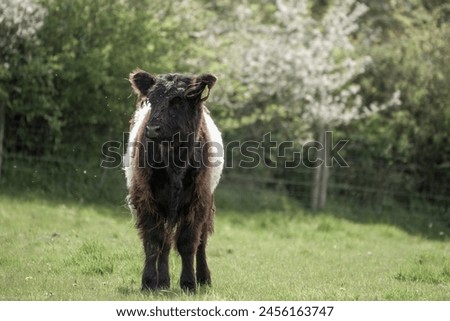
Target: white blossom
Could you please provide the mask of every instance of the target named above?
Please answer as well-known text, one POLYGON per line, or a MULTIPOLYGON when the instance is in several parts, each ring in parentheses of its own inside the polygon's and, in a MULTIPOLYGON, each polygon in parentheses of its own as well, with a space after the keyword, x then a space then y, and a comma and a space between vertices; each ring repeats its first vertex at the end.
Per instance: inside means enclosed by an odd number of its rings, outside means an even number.
POLYGON ((46 9, 32 0, 0 0, 0 30, 2 34, 0 38, 0 52, 14 52, 16 42, 20 39, 33 38, 38 30, 43 26, 45 15, 46 17, 46 9))
MULTIPOLYGON (((355 49, 350 37, 358 30, 358 21, 367 10, 366 6, 354 0, 335 0, 322 19, 318 20, 312 18, 308 8, 308 0, 277 0, 273 24, 254 23, 248 9, 244 11, 238 8, 240 15, 236 15, 234 26, 217 24, 215 30, 235 30, 227 35, 233 39, 224 45, 220 40, 223 31, 219 31, 211 43, 221 51, 222 62, 227 66, 226 78, 235 79, 246 85, 244 98, 252 100, 257 96, 259 101, 276 102, 279 107, 276 112, 288 115, 292 119, 291 126, 295 129, 297 120, 311 124, 311 128, 318 124, 333 126, 343 123, 347 123, 399 103, 399 93, 395 94, 392 100, 384 104, 367 107, 362 106, 362 99, 359 94, 360 88, 352 83, 356 76, 364 72, 366 67, 371 63, 370 57, 356 57, 355 49)), ((221 100, 222 104, 229 104, 231 108, 240 108, 235 103, 227 99, 236 88, 230 85, 222 89, 228 90, 221 100)))

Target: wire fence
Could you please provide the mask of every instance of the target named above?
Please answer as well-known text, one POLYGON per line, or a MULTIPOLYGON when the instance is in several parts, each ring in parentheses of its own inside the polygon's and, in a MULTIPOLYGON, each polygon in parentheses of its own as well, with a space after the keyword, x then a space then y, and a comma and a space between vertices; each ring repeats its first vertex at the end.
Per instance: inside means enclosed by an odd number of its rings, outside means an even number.
MULTIPOLYGON (((125 181, 121 167, 103 169, 100 165, 102 158, 80 159, 44 156, 33 156, 9 153, 4 155, 2 173, 2 185, 19 188, 24 191, 36 191, 63 195, 77 199, 92 200, 115 200, 122 199, 125 194, 125 181)), ((341 168, 330 168, 330 175, 328 187, 328 199, 333 200, 350 200, 362 205, 369 204, 383 204, 392 201, 409 206, 415 203, 424 202, 433 204, 448 209, 450 202, 450 195, 446 194, 419 192, 414 190, 413 179, 404 173, 405 168, 395 166, 371 168, 370 173, 364 164, 353 162, 349 167, 341 168)), ((313 184, 312 177, 312 169, 308 168, 285 169, 259 168, 250 169, 234 168, 225 168, 222 180, 228 184, 234 184, 239 188, 250 188, 256 186, 267 188, 298 199, 307 204, 313 184)), ((440 186, 443 191, 448 190, 450 185, 440 186)))
MULTIPOLYGON (((11 137, 15 139, 5 140, 0 181, 3 191, 14 190, 25 192, 51 193, 63 197, 86 201, 123 202, 126 193, 124 176, 120 165, 113 168, 104 168, 99 165, 104 158, 99 143, 90 142, 95 148, 87 147, 78 142, 74 144, 66 141, 59 151, 55 152, 55 138, 50 135, 48 127, 33 125, 22 117, 14 117, 8 120, 5 130, 5 137, 11 137)), ((365 206, 381 206, 394 202, 408 207, 422 203, 431 204, 444 210, 447 216, 450 203, 450 181, 445 181, 449 170, 444 168, 424 172, 412 165, 394 163, 381 159, 365 159, 354 157, 346 160, 348 167, 331 166, 328 187, 328 200, 333 201, 341 201, 356 203, 365 206), (422 176, 432 173, 431 177, 422 176)), ((313 170, 304 165, 291 168, 280 166, 271 167, 260 164, 252 168, 245 168, 235 165, 239 163, 239 159, 232 162, 233 166, 224 169, 223 183, 250 190, 255 186, 267 188, 299 200, 307 206, 313 186, 313 170)), ((230 154, 225 154, 226 164, 230 164, 230 154)), ((108 141, 109 137, 102 137, 103 141, 108 141)))

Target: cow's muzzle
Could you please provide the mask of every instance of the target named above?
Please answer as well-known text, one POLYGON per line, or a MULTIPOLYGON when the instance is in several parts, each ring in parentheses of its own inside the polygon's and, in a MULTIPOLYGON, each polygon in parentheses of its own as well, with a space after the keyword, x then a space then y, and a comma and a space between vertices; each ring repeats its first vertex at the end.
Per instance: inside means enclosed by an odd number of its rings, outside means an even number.
POLYGON ((158 138, 160 129, 160 126, 153 126, 147 125, 146 128, 145 136, 150 139, 158 138))

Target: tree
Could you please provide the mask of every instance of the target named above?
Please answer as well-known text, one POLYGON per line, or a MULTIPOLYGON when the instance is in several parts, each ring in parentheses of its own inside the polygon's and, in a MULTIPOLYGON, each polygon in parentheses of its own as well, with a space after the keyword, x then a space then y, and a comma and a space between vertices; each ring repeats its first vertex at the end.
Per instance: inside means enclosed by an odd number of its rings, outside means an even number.
MULTIPOLYGON (((324 148, 320 149, 317 158, 322 161, 319 166, 314 169, 313 186, 311 194, 311 207, 316 210, 325 206, 329 173, 329 169, 325 162, 330 157, 329 150, 325 144, 325 131, 331 131, 335 126, 360 119, 400 102, 398 93, 387 103, 364 106, 359 92, 361 88, 352 81, 370 65, 370 57, 356 57, 352 37, 358 29, 357 21, 366 12, 367 7, 353 0, 344 0, 334 1, 328 8, 321 19, 317 20, 312 17, 308 0, 278 0, 270 22, 259 21, 245 4, 237 9, 239 22, 217 27, 219 35, 236 26, 221 48, 223 62, 227 67, 229 77, 237 77, 240 84, 245 84, 245 92, 240 91, 240 96, 245 102, 239 105, 247 109, 246 113, 251 115, 245 119, 255 122, 262 119, 268 119, 273 123, 278 121, 278 129, 283 130, 288 138, 294 137, 298 140, 310 137, 314 138, 324 148)), ((229 91, 235 91, 237 87, 231 87, 229 91)), ((223 103, 233 105, 225 99, 223 103)))
POLYGON ((21 89, 10 83, 12 73, 16 71, 18 64, 25 63, 33 58, 29 54, 24 60, 16 59, 25 54, 25 49, 31 44, 37 43, 36 33, 42 26, 46 12, 44 8, 32 0, 5 0, 0 3, 0 32, 2 36, 0 39, 0 102, 0 179, 1 173, 3 154, 3 146, 5 127, 5 119, 6 109, 11 107, 14 93, 21 89))
MULTIPOLYGON (((88 159, 98 157, 102 144, 111 139, 120 140, 134 107, 134 101, 130 96, 130 89, 127 79, 129 72, 137 67, 156 73, 186 70, 188 65, 181 56, 190 54, 194 49, 190 44, 189 33, 183 31, 193 29, 194 23, 186 3, 177 6, 176 1, 146 0, 127 1, 117 0, 41 0, 42 5, 48 13, 33 36, 34 41, 19 46, 20 50, 11 55, 11 64, 15 64, 14 72, 2 78, 1 89, 8 104, 6 134, 15 135, 16 139, 8 142, 6 148, 13 154, 22 154, 27 156, 48 157, 57 153, 62 154, 71 159, 88 159)), ((17 1, 21 5, 26 6, 28 2, 17 1)), ((195 14, 202 14, 197 9, 195 14)))
MULTIPOLYGON (((361 86, 361 93, 365 104, 387 99, 393 87, 402 91, 402 105, 396 108, 387 110, 376 116, 342 130, 347 133, 356 132, 366 139, 354 141, 353 152, 365 160, 362 170, 368 176, 378 175, 377 171, 369 164, 375 163, 382 164, 389 174, 383 184, 399 194, 397 200, 414 202, 418 195, 428 200, 448 206, 450 189, 449 183, 450 149, 447 134, 450 122, 450 92, 449 88, 450 78, 450 18, 450 4, 446 1, 401 0, 397 1, 365 1, 369 7, 369 13, 364 21, 357 41, 361 43, 359 50, 363 55, 370 53, 374 63, 357 81, 361 86)), ((348 177, 344 184, 353 185, 348 177)))

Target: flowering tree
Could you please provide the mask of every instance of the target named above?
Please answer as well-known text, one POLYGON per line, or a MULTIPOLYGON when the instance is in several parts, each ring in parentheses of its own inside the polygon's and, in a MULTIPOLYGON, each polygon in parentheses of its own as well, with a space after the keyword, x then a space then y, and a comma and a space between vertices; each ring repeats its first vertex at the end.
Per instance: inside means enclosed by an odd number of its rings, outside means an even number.
POLYGON ((14 65, 12 57, 22 54, 21 49, 21 42, 29 40, 34 41, 36 33, 42 26, 46 12, 44 8, 39 5, 32 0, 2 0, 0 3, 0 35, 0 66, 0 178, 1 176, 1 168, 3 152, 3 146, 5 119, 6 102, 8 101, 9 90, 7 89, 9 76, 12 70, 14 70, 14 65))
POLYGON ((42 27, 44 17, 46 12, 44 8, 39 5, 32 0, 3 0, 0 4, 0 22, 3 35, 0 43, 2 51, 5 49, 14 50, 14 46, 17 42, 20 39, 33 37, 38 29, 42 27))
MULTIPOLYGON (((248 102, 255 100, 258 104, 244 103, 240 106, 252 107, 251 115, 245 119, 249 122, 280 118, 286 132, 299 140, 315 138, 324 148, 318 150, 318 158, 323 162, 315 169, 310 207, 317 210, 325 205, 329 171, 325 163, 329 156, 329 149, 325 145, 325 132, 340 124, 351 122, 398 103, 399 93, 395 94, 391 102, 379 105, 363 106, 358 85, 352 83, 356 76, 362 73, 371 61, 370 57, 355 57, 355 52, 351 37, 358 29, 357 21, 366 11, 366 7, 355 0, 334 0, 320 21, 311 16, 308 0, 277 0, 274 15, 270 23, 256 21, 251 10, 245 4, 237 9, 239 21, 232 24, 236 29, 227 44, 221 48, 223 60, 230 78, 238 76, 239 82, 246 85, 241 97, 248 102)), ((234 92, 236 87, 231 87, 227 89, 234 92)), ((234 104, 224 99, 223 103, 234 104)), ((229 25, 222 29, 231 29, 229 25)))

